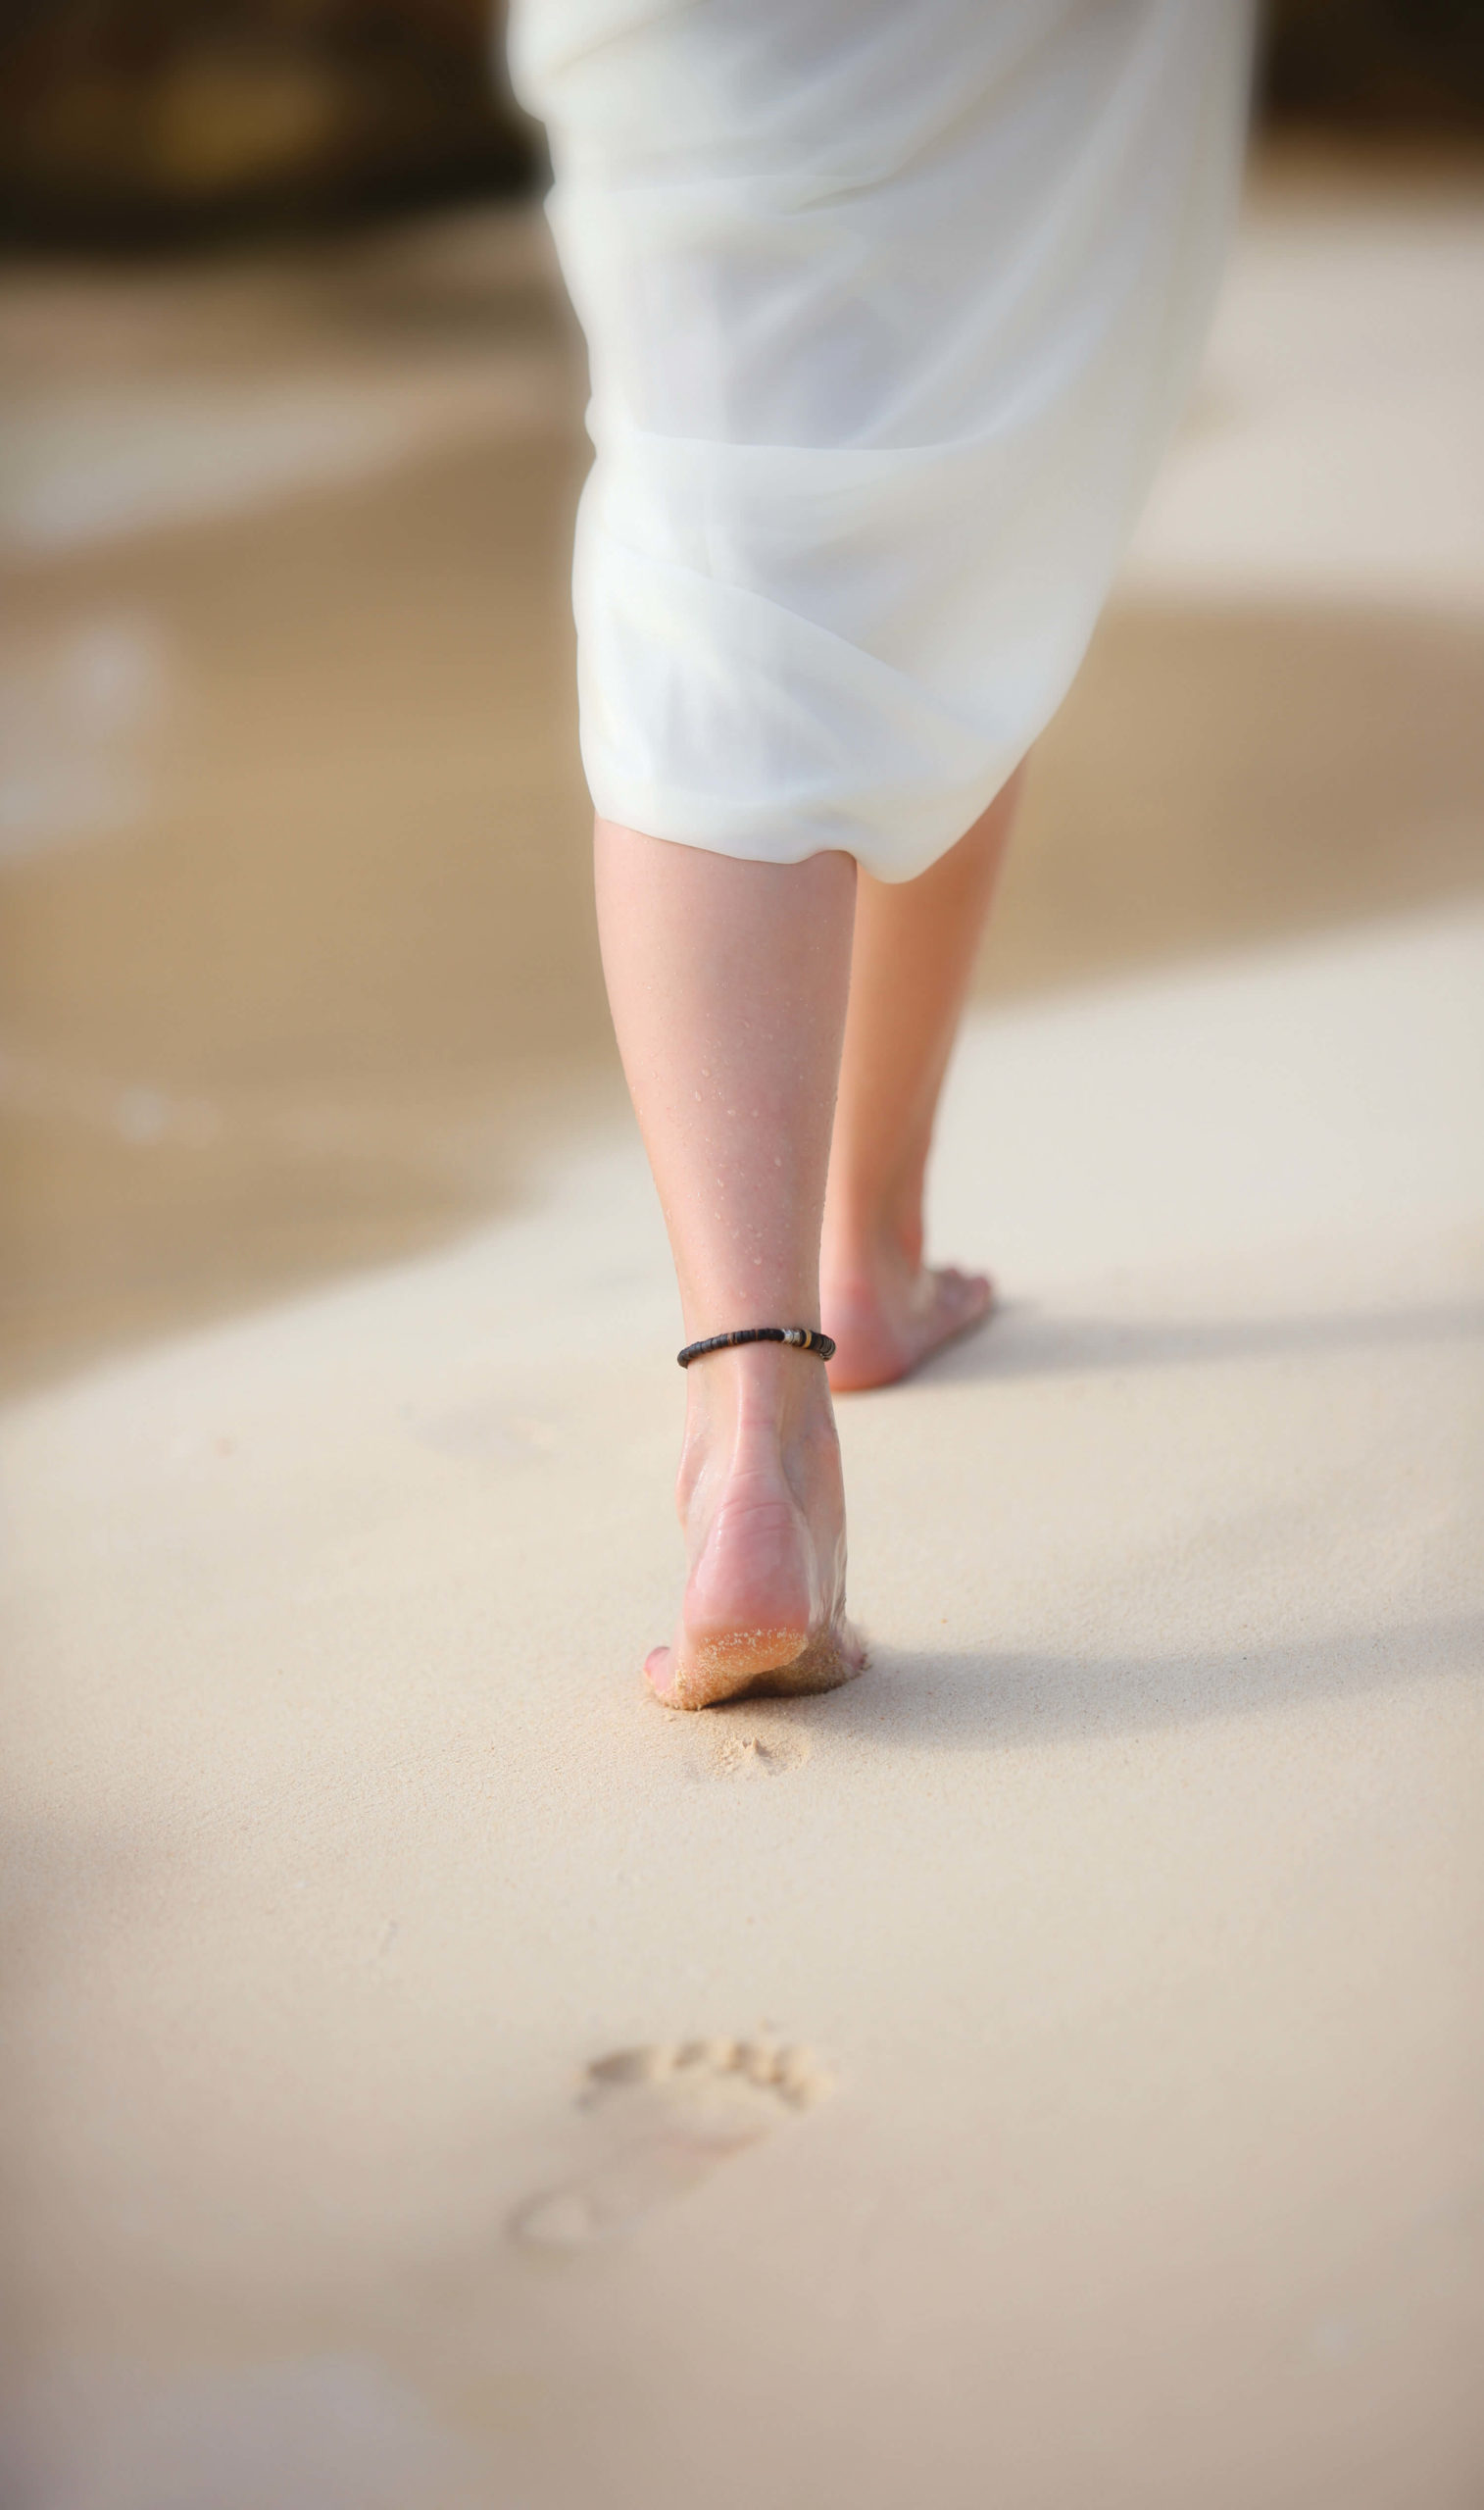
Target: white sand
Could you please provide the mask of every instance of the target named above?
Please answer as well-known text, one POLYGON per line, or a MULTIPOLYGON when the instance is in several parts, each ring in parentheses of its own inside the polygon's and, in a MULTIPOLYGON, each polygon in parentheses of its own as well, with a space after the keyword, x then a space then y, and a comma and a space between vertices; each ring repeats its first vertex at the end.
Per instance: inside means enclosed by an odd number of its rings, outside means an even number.
POLYGON ((10 1978, 16 2290, 53 2388, 29 2409, 44 2510, 192 2510, 750 2505, 1462 2506, 1480 2483, 1480 2001, 1484 1110, 1484 918, 1420 923, 979 1023, 954 1080, 939 1213, 956 1250, 1000 1249, 1006 1315, 913 1385, 845 1406, 860 1612, 876 1642, 871 1672, 829 1699, 672 1718, 641 1695, 636 1661, 668 1619, 678 1556, 666 1517, 680 1390, 663 1248, 635 1142, 596 1141, 530 1215, 449 1254, 117 1365, 11 1413, 5 1462, 23 1584, 6 1775, 23 1927, 10 1978), (586 2066, 616 2051, 771 2033, 814 2056, 785 2085, 748 2083, 717 2052, 578 2105, 586 2066))
MULTIPOLYGON (((1479 2152, 1484 1740, 1484 915, 1410 922, 980 1022, 954 1078, 936 1203, 944 1250, 998 1261, 1004 1316, 915 1384, 845 1407, 859 1611, 876 1642, 869 1674, 832 1698, 673 1719, 643 1698, 635 1666, 670 1616, 680 1555, 667 1513, 681 1391, 664 1247, 631 1134, 557 1160, 538 1207, 452 1252, 120 1362, 10 1410, 3 1431, 14 1577, 5 1789, 11 1856, 4 2130, 12 2366, 5 2510, 1472 2510, 1484 2492, 1484 2167, 1479 2152)), ((1137 570, 1165 593, 1347 594, 1468 612, 1484 597, 1484 540, 1458 455, 1478 436, 1478 199, 1365 225, 1318 207, 1250 230, 1215 342, 1212 382, 1149 519, 1137 570)))

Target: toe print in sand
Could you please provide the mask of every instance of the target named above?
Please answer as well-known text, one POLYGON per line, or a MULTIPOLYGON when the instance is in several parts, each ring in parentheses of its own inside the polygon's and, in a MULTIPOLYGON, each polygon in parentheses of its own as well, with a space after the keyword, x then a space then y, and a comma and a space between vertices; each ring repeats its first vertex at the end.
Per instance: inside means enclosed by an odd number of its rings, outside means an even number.
POLYGON ((777 2047, 763 2039, 745 2042, 716 2039, 618 2051, 588 2067, 579 2102, 591 2115, 596 2149, 590 2167, 524 2203, 510 2221, 511 2237, 525 2250, 555 2254, 576 2252, 633 2230, 652 2211, 686 2193, 723 2164, 825 2097, 834 2086, 827 2072, 805 2049, 777 2047))
POLYGON ((810 1739, 781 1718, 765 1721, 750 1716, 739 1722, 735 1711, 722 1708, 709 1712, 713 1720, 694 1739, 692 1765, 697 1776, 705 1779, 749 1780, 792 1775, 810 1759, 810 1739))

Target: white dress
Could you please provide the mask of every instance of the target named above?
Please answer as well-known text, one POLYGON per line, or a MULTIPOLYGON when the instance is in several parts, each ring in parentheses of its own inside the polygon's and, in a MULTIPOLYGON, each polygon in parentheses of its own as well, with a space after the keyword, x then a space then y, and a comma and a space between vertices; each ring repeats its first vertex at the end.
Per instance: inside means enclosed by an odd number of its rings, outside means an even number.
POLYGON ((746 858, 790 862, 839 847, 884 880, 911 878, 950 847, 991 800, 1059 705, 1076 670, 1198 357, 1241 169, 1251 36, 1249 0, 514 0, 510 58, 519 94, 548 125, 555 176, 548 213, 590 354, 595 463, 581 501, 574 576, 583 760, 599 815, 651 834, 746 858))

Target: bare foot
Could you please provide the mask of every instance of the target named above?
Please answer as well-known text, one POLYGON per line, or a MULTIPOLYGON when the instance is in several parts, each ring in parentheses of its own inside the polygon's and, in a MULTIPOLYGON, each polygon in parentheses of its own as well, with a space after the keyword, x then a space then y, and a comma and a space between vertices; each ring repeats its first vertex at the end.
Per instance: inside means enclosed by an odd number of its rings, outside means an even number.
POLYGON ((904 1378, 947 1342, 984 1323, 994 1306, 994 1287, 988 1277, 952 1268, 929 1269, 901 1249, 889 1245, 827 1275, 823 1298, 824 1327, 838 1346, 827 1373, 835 1392, 863 1390, 887 1384, 904 1378))
POLYGON ((831 1688, 852 1678, 865 1664, 865 1650, 844 1618, 845 1522, 839 1451, 827 1387, 818 1363, 766 1344, 710 1356, 695 1365, 676 1498, 691 1564, 674 1643, 651 1651, 644 1672, 657 1697, 669 1707, 692 1710, 744 1694, 788 1694, 831 1688))

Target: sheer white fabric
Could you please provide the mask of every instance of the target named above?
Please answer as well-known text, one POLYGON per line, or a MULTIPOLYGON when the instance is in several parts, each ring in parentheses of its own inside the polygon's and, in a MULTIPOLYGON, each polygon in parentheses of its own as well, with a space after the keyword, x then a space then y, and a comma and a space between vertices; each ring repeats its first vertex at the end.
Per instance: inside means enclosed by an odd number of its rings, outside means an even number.
POLYGON ((785 862, 841 847, 885 880, 914 877, 951 845, 993 797, 1062 700, 1082 655, 1197 358, 1239 176, 1251 43, 1248 0, 515 0, 511 60, 519 94, 548 125, 556 178, 548 211, 591 357, 594 466, 580 505, 574 577, 583 758, 599 814, 651 834, 744 857, 785 862))

